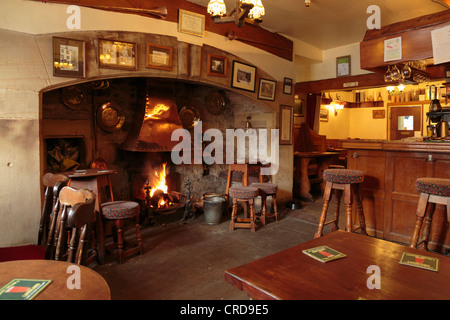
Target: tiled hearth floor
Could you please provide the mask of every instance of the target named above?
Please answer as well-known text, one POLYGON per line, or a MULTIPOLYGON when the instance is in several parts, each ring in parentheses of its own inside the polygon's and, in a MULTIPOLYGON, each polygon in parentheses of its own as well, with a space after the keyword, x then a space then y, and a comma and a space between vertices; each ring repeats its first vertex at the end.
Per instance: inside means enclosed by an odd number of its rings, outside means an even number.
MULTIPOLYGON (((224 271, 265 256, 313 239, 317 227, 322 205, 322 199, 318 196, 316 202, 303 202, 303 208, 296 210, 281 208, 281 219, 277 222, 272 220, 264 226, 259 226, 254 234, 248 229, 229 230, 229 218, 217 225, 209 225, 205 223, 203 214, 185 223, 174 222, 154 227, 145 226, 142 230, 145 248, 145 255, 138 255, 129 258, 119 266, 113 256, 108 256, 106 264, 92 267, 106 279, 110 287, 112 299, 149 300, 248 300, 248 296, 224 280, 224 271)), ((341 207, 341 223, 343 219, 343 207, 341 207)), ((330 232, 326 226, 324 233, 330 232)), ((333 212, 330 205, 329 212, 333 212)))

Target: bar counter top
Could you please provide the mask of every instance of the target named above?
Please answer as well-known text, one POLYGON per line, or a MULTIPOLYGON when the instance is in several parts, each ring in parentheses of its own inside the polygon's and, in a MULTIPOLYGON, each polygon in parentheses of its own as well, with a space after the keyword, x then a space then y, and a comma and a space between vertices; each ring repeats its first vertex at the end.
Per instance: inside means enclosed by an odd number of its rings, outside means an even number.
POLYGON ((450 140, 415 141, 399 140, 390 141, 384 140, 356 139, 347 139, 343 140, 339 140, 342 145, 342 148, 347 149, 362 149, 373 150, 396 151, 430 152, 450 153, 450 140))

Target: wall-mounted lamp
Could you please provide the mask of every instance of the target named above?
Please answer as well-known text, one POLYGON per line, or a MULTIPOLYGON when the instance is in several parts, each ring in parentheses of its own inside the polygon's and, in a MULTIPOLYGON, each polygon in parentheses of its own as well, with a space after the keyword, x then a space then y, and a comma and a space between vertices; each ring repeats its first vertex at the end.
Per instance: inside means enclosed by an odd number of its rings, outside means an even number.
MULTIPOLYGON (((327 104, 327 108, 331 111, 329 112, 333 112, 336 117, 338 114, 338 110, 341 110, 345 108, 346 102, 340 100, 340 99, 337 94, 335 100, 334 98, 328 106, 327 104)), ((331 95, 330 96, 331 98, 331 95)))
POLYGON ((262 22, 262 18, 265 14, 265 9, 261 1, 262 0, 236 0, 236 4, 234 8, 228 13, 226 12, 226 8, 224 0, 210 0, 207 7, 208 12, 215 23, 223 23, 234 22, 238 27, 242 27, 245 22, 252 24, 258 24, 262 22))
POLYGON ((311 3, 311 0, 305 0, 305 7, 310 7, 311 3))

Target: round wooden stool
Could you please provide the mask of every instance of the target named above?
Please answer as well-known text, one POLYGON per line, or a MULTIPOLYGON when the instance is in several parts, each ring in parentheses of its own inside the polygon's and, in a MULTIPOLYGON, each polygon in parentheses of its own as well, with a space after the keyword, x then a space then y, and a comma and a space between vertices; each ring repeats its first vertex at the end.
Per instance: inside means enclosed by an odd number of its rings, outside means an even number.
POLYGON ((276 197, 277 190, 278 186, 277 184, 269 183, 253 183, 249 186, 254 187, 259 189, 259 194, 261 197, 262 204, 260 220, 264 226, 266 222, 266 218, 271 218, 275 217, 275 220, 278 221, 278 215, 276 197), (272 204, 273 210, 273 214, 267 214, 267 206, 266 202, 267 196, 271 196, 272 197, 273 205, 272 204))
POLYGON ((416 212, 416 222, 410 242, 410 247, 415 248, 420 244, 420 249, 428 250, 428 244, 433 214, 435 210, 436 204, 441 204, 446 206, 447 212, 447 221, 450 222, 450 179, 434 178, 420 178, 416 180, 416 188, 420 193, 420 195, 416 212), (422 226, 424 216, 425 218, 425 224, 422 233, 422 240, 418 240, 422 226))
POLYGON ((364 176, 363 171, 346 169, 328 169, 324 171, 323 178, 326 182, 323 199, 324 201, 320 218, 318 229, 315 235, 315 238, 321 237, 324 226, 330 223, 334 223, 332 231, 338 230, 340 200, 343 192, 346 206, 346 231, 350 232, 360 230, 362 235, 367 235, 366 230, 363 209, 359 188, 359 183, 364 182, 364 176), (325 222, 330 199, 332 198, 332 191, 334 188, 336 199, 336 205, 334 217, 334 220, 325 222), (353 230, 352 213, 352 208, 353 196, 355 196, 359 215, 360 226, 354 229, 353 230))
POLYGON ((121 263, 125 257, 129 256, 138 252, 143 255, 143 245, 141 236, 140 231, 139 220, 139 216, 140 208, 138 202, 126 201, 114 201, 102 204, 102 213, 103 217, 107 220, 114 221, 117 232, 118 263, 121 263), (124 237, 123 233, 124 221, 134 219, 135 219, 136 227, 137 244, 136 246, 125 251, 124 248, 124 237))
POLYGON ((253 187, 249 186, 237 186, 229 188, 229 194, 233 199, 232 214, 231 216, 230 229, 233 230, 236 228, 250 228, 253 233, 255 230, 255 218, 254 199, 259 196, 259 192, 258 188, 253 187), (237 201, 242 202, 248 202, 250 207, 250 218, 237 218, 237 201))

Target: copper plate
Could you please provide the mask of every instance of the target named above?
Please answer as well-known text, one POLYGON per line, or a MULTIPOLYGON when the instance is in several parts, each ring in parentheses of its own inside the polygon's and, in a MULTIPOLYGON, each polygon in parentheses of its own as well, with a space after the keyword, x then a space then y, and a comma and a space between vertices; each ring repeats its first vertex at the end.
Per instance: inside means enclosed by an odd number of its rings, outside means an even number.
POLYGON ((179 113, 180 119, 184 129, 189 129, 193 128, 196 121, 200 121, 200 116, 198 111, 195 107, 189 106, 184 106, 180 111, 179 113))
POLYGON ((112 106, 111 101, 102 105, 97 111, 97 121, 100 127, 104 130, 108 132, 112 132, 117 131, 124 125, 125 118, 117 107, 112 106))
POLYGON ((206 107, 210 114, 217 115, 221 113, 222 113, 225 108, 226 104, 225 98, 221 93, 217 91, 212 91, 209 95, 206 100, 206 107))
POLYGON ((79 89, 75 87, 66 87, 62 89, 62 93, 63 103, 68 107, 71 109, 75 110, 79 110, 83 108, 86 102, 86 97, 83 92, 79 89))

